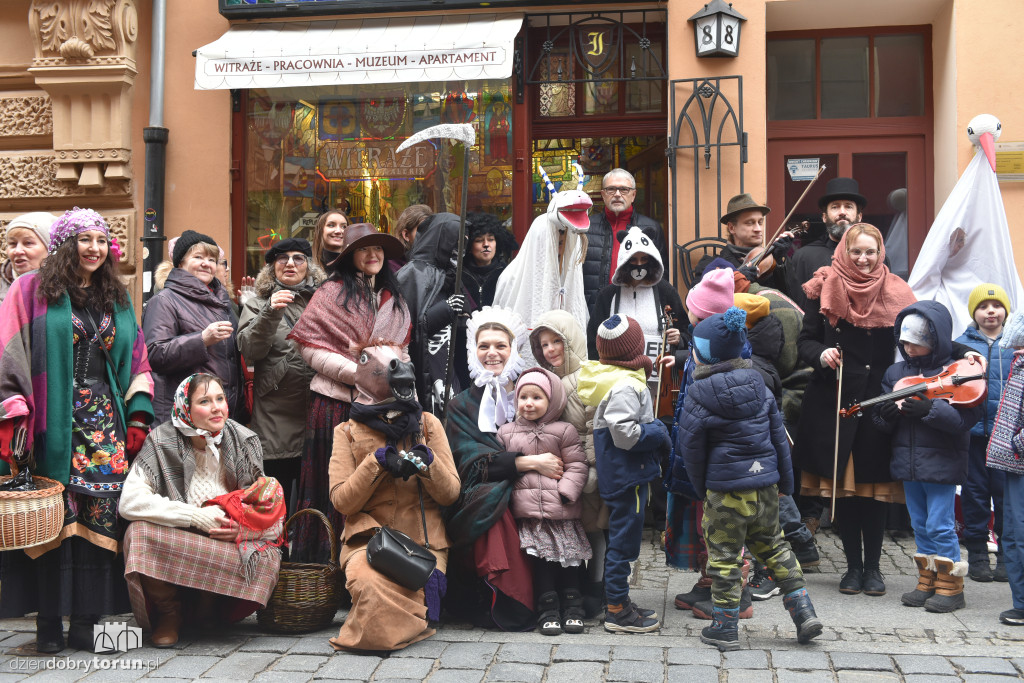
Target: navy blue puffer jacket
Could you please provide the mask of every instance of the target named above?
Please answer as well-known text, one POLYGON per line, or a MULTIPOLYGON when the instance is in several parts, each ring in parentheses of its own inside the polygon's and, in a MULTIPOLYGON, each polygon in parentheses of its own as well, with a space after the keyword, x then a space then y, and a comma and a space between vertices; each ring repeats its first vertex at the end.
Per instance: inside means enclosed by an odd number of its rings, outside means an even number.
POLYGON ((971 347, 985 357, 988 365, 987 375, 988 391, 983 418, 971 430, 971 435, 987 438, 991 434, 1001 397, 1013 363, 1014 349, 1000 347, 1001 334, 996 340, 990 340, 972 323, 956 341, 971 347))
POLYGON ((682 455, 685 471, 673 475, 688 476, 699 496, 703 498, 707 489, 722 492, 757 489, 778 483, 781 492, 791 494, 793 490, 793 477, 790 453, 782 418, 774 398, 748 360, 737 359, 711 366, 698 366, 694 373, 694 381, 687 391, 675 441, 676 453, 682 455))
MULTIPOLYGON (((879 429, 892 434, 892 456, 890 472, 894 479, 939 484, 961 484, 966 482, 970 429, 983 416, 983 405, 972 408, 957 408, 942 399, 935 399, 927 415, 920 419, 912 418, 902 414, 892 421, 885 419, 876 409, 871 416, 879 429)), ((940 303, 933 301, 920 301, 907 307, 897 316, 894 328, 897 345, 904 360, 889 367, 882 379, 882 393, 889 393, 900 378, 914 375, 933 376, 942 371, 952 360, 952 319, 947 309, 940 303), (900 329, 904 317, 916 312, 926 318, 937 343, 931 354, 914 358, 908 356, 899 342, 900 329)))

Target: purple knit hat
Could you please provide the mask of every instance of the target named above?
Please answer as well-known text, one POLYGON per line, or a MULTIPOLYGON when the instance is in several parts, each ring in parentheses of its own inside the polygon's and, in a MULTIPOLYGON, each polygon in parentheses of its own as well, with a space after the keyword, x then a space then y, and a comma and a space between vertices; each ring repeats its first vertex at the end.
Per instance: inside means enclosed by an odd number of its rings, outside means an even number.
POLYGON ((79 234, 91 230, 103 231, 109 238, 109 228, 101 215, 92 209, 84 209, 76 207, 65 212, 51 227, 49 253, 52 255, 62 243, 79 234))
POLYGON ((689 311, 702 320, 716 314, 723 313, 734 305, 735 282, 732 270, 723 268, 710 272, 698 283, 691 289, 686 298, 686 305, 689 311))

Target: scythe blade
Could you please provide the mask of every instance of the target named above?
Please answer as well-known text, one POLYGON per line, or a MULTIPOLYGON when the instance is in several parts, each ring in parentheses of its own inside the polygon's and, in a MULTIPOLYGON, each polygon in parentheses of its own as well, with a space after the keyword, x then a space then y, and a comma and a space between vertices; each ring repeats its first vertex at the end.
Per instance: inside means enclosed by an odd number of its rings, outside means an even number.
POLYGON ((471 124, 439 124, 425 129, 414 134, 400 144, 396 151, 401 151, 411 146, 428 139, 441 138, 461 141, 468 147, 475 143, 476 137, 475 130, 471 124))

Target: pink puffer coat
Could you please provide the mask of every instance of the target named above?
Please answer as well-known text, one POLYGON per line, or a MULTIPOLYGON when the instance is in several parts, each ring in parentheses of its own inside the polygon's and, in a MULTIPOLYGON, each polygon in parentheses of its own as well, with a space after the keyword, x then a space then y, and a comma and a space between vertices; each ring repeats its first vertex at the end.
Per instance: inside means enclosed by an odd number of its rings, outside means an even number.
POLYGON ((539 371, 549 376, 552 394, 547 412, 540 420, 533 422, 521 418, 500 427, 498 436, 507 451, 530 455, 551 452, 563 460, 563 476, 559 481, 532 471, 526 472, 516 481, 511 500, 511 508, 515 518, 563 519, 578 519, 581 515, 580 496, 587 481, 589 468, 576 428, 567 422, 554 421, 564 411, 566 396, 560 379, 549 371, 537 368, 526 372, 539 371))

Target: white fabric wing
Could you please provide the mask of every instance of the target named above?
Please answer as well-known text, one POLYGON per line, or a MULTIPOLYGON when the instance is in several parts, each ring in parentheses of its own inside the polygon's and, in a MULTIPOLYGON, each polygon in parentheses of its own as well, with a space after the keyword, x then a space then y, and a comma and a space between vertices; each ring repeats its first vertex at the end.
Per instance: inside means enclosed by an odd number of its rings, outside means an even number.
POLYGON ((955 337, 972 322, 967 310, 968 297, 974 287, 984 282, 996 283, 1005 289, 1015 311, 1024 301, 1024 291, 1014 261, 1007 220, 997 178, 983 151, 979 149, 944 204, 929 231, 908 281, 916 296, 921 300, 933 299, 945 305, 953 316, 955 337))

